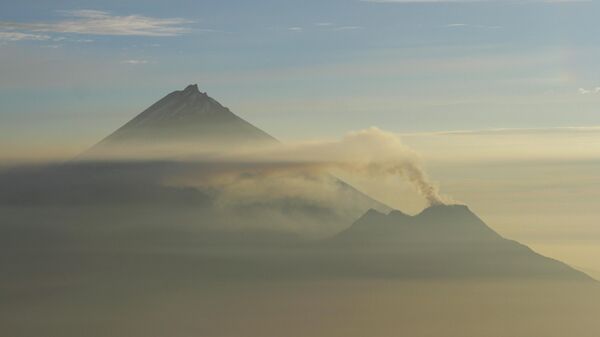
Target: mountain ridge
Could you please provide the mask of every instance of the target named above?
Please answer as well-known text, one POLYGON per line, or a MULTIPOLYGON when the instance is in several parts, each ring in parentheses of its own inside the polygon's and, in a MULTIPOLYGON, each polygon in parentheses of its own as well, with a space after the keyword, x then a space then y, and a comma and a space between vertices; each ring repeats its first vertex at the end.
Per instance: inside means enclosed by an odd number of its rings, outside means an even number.
POLYGON ((359 262, 369 264, 368 268, 376 269, 377 262, 388 267, 395 264, 394 270, 380 269, 379 273, 410 277, 419 277, 424 275, 474 277, 506 277, 513 276, 529 278, 571 279, 575 280, 596 281, 588 275, 558 260, 546 257, 534 251, 527 246, 516 241, 505 238, 491 228, 465 205, 436 205, 427 208, 418 214, 413 216, 394 210, 387 214, 371 209, 366 212, 347 229, 326 240, 324 244, 335 249, 351 252, 359 262))

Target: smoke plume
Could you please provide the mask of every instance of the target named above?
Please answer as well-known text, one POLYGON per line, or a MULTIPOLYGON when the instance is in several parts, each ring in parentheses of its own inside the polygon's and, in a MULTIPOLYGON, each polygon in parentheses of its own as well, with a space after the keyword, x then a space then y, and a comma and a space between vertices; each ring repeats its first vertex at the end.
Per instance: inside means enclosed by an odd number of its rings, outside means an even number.
MULTIPOLYGON (((269 188, 269 193, 261 193, 263 186, 283 184, 283 179, 273 180, 273 177, 293 179, 300 177, 308 178, 307 185, 312 181, 340 172, 375 178, 398 176, 412 184, 417 192, 424 197, 429 205, 436 205, 444 203, 435 185, 431 182, 423 168, 418 154, 402 143, 398 136, 375 127, 363 130, 350 132, 338 140, 316 140, 267 145, 261 144, 249 144, 233 150, 229 147, 210 147, 205 144, 189 143, 172 143, 153 145, 136 144, 130 148, 122 146, 103 154, 95 160, 108 161, 128 159, 145 161, 164 160, 194 163, 195 172, 178 172, 172 175, 170 181, 182 185, 191 183, 198 186, 234 191, 240 195, 239 186, 250 186, 252 181, 257 187, 242 193, 247 197, 269 197, 270 194, 295 193, 290 191, 277 191, 277 188, 269 188), (190 174, 194 177, 190 181, 190 174)), ((295 184, 299 190, 302 184, 295 184)), ((314 193, 306 190, 307 194, 314 193)))
POLYGON ((398 136, 373 127, 368 129, 348 133, 340 140, 298 142, 248 150, 249 149, 228 152, 221 155, 217 158, 211 157, 212 161, 219 161, 218 170, 213 171, 213 175, 209 178, 204 171, 202 176, 212 183, 219 180, 223 185, 234 180, 238 182, 242 179, 255 179, 287 174, 291 173, 308 177, 316 177, 336 171, 372 177, 400 176, 412 184, 417 192, 425 198, 429 205, 438 205, 444 202, 436 187, 430 180, 422 167, 418 154, 402 143, 398 136))

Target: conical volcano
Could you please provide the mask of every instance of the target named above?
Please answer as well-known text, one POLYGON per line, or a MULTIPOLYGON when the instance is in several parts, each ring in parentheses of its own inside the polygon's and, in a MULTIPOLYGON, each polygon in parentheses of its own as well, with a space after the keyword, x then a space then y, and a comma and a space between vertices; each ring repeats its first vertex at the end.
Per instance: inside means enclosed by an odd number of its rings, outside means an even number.
POLYGON ((174 91, 152 105, 92 148, 86 155, 101 154, 105 155, 126 149, 130 151, 146 151, 149 147, 160 146, 193 146, 199 149, 219 149, 228 148, 242 144, 247 145, 277 143, 276 139, 238 116, 205 93, 199 91, 198 85, 188 85, 184 90, 174 91))

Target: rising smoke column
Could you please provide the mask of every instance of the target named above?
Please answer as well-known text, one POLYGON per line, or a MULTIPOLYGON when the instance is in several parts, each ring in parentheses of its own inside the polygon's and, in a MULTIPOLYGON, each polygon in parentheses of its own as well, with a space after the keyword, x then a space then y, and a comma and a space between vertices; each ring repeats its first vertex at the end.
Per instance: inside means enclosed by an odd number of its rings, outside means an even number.
POLYGON ((444 202, 435 185, 430 181, 426 172, 422 167, 419 155, 414 150, 403 144, 399 137, 394 134, 374 127, 364 130, 349 132, 340 141, 314 144, 313 156, 322 153, 327 157, 313 158, 315 161, 322 160, 326 165, 330 165, 338 169, 347 170, 369 175, 374 177, 381 176, 401 176, 414 186, 417 192, 425 198, 429 206, 442 205, 444 202))
POLYGON ((292 172, 296 174, 321 175, 331 171, 339 170, 344 172, 377 178, 389 176, 400 176, 412 184, 418 193, 424 197, 430 206, 444 204, 443 199, 439 194, 437 188, 429 179, 421 164, 419 155, 414 151, 402 143, 398 136, 374 127, 364 130, 349 132, 341 140, 315 141, 299 142, 279 145, 258 150, 229 153, 221 158, 225 162, 230 164, 226 169, 224 165, 220 171, 222 174, 262 177, 292 172))
POLYGON ((416 166, 412 163, 409 163, 403 167, 406 177, 413 185, 422 196, 424 196, 430 206, 443 205, 444 203, 436 188, 429 180, 425 172, 420 167, 416 166))

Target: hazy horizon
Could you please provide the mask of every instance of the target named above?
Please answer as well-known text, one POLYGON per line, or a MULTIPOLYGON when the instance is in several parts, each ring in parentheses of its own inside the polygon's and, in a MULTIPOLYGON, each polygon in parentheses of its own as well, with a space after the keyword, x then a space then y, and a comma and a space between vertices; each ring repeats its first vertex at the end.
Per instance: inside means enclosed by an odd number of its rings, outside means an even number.
POLYGON ((219 336, 390 336, 404 333, 419 336, 596 336, 600 330, 595 316, 600 306, 600 207, 600 135, 599 0, 396 0, 216 1, 24 0, 0 4, 0 269, 0 323, 13 337, 62 336, 160 337, 219 336))
MULTIPOLYGON (((567 262, 596 277, 600 277, 600 265, 596 260, 600 238, 596 229, 597 212, 593 206, 596 200, 592 197, 580 199, 577 193, 596 194, 594 169, 598 164, 596 159, 600 154, 600 127, 582 127, 528 128, 499 128, 493 129, 396 133, 397 137, 420 156, 436 185, 455 202, 467 204, 472 207, 496 229, 507 236, 525 242, 545 254, 567 262), (553 178, 563 176, 562 181, 553 178), (578 219, 574 224, 571 219, 578 219), (571 224, 567 229, 565 223, 571 224)), ((424 202, 412 188, 399 179, 352 176, 338 172, 362 191, 394 208, 413 214, 417 213, 425 206, 424 202)), ((21 152, 16 156, 5 158, 4 167, 69 161, 84 152, 107 135, 103 136, 88 144, 71 144, 72 148, 55 153, 41 147, 29 154, 21 152)), ((288 149, 304 144, 336 142, 333 137, 288 140, 288 149)), ((4 156, 15 151, 11 145, 4 156)))

